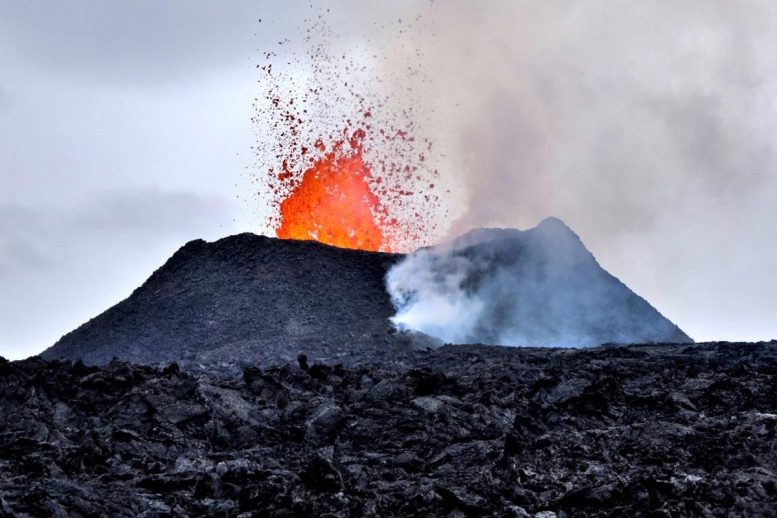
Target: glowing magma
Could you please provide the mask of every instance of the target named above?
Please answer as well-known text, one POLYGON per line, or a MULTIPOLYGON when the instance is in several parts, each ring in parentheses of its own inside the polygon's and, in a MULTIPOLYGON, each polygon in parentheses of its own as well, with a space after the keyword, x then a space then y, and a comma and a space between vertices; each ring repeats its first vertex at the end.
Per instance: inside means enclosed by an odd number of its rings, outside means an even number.
POLYGON ((360 146, 347 153, 342 153, 337 145, 334 151, 325 155, 304 173, 299 183, 280 204, 280 224, 277 230, 277 237, 285 239, 314 240, 339 247, 375 251, 391 251, 377 218, 383 211, 379 199, 370 189, 369 182, 372 177, 369 167, 364 163, 360 146))

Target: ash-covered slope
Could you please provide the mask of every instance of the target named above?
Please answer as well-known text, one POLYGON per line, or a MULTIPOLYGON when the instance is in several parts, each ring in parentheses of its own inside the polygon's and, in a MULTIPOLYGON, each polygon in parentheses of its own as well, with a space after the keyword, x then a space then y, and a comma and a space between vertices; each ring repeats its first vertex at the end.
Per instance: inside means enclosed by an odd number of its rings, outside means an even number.
POLYGON ((647 302, 602 268, 575 233, 557 218, 548 218, 532 229, 524 231, 512 229, 478 229, 462 236, 448 244, 420 251, 408 257, 390 271, 387 281, 388 288, 399 308, 396 320, 399 325, 435 336, 446 342, 526 346, 567 347, 585 347, 609 343, 690 343, 691 339, 647 302))
MULTIPOLYGON (((275 365, 294 360, 302 352, 315 362, 359 364, 374 362, 402 361, 400 352, 412 346, 407 335, 394 333, 389 318, 396 312, 384 285, 386 274, 403 256, 341 249, 312 242, 278 240, 244 233, 209 243, 200 240, 187 243, 128 298, 67 335, 41 355, 47 359, 81 359, 88 364, 104 364, 115 358, 136 363, 153 364, 177 361, 185 368, 211 369, 218 364, 232 371, 243 363, 275 365)), ((555 345, 593 345, 609 342, 690 342, 688 337, 641 298, 602 269, 573 232, 557 220, 549 220, 526 232, 482 230, 461 237, 461 254, 482 265, 475 273, 480 285, 517 283, 520 288, 514 298, 509 291, 492 298, 498 303, 478 321, 477 333, 467 336, 470 341, 497 344, 504 335, 497 332, 508 325, 523 332, 521 345, 550 345, 543 337, 556 336, 555 345)), ((405 275, 410 287, 422 284, 423 278, 405 275)), ((409 264, 426 251, 419 251, 402 264, 409 264)))
POLYGON ((187 243, 128 298, 65 336, 40 356, 50 359, 80 359, 89 364, 105 364, 114 357, 135 363, 152 364, 174 361, 214 363, 250 361, 262 364, 286 363, 304 352, 317 361, 338 361, 338 355, 360 351, 372 357, 398 341, 389 336, 393 311, 383 280, 386 270, 397 259, 394 255, 340 249, 312 242, 287 241, 249 234, 240 234, 209 243, 199 240, 187 243))

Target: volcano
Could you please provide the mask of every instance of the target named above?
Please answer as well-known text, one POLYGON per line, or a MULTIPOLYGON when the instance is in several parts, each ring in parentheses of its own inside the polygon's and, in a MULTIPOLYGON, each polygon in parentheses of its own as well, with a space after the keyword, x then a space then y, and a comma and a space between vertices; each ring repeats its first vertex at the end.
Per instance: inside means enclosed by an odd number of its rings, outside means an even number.
MULTIPOLYGON (((384 286, 388 270, 415 257, 337 248, 310 241, 283 240, 243 233, 210 243, 198 240, 187 243, 126 299, 63 337, 40 356, 46 359, 81 360, 88 364, 104 365, 114 358, 135 363, 151 365, 178 362, 184 367, 251 364, 276 365, 295 360, 300 353, 317 362, 359 364, 377 361, 400 361, 405 351, 434 342, 420 334, 397 333, 390 320, 396 310, 384 286)), ((520 283, 524 298, 499 307, 503 318, 506 309, 520 315, 516 325, 527 346, 560 345, 567 338, 572 346, 607 343, 690 342, 690 338, 643 299, 599 266, 574 232, 554 218, 526 231, 482 229, 456 239, 458 253, 491 259, 490 267, 505 263, 519 266, 506 271, 520 283), (583 307, 596 308, 572 327, 563 316, 583 307), (558 338, 553 344, 543 343, 542 338, 549 335, 558 338)), ((499 335, 481 327, 471 337, 475 342, 498 343, 499 335)), ((490 276, 487 269, 478 273, 481 280, 490 276)), ((494 315, 490 315, 495 327, 500 327, 494 315)))

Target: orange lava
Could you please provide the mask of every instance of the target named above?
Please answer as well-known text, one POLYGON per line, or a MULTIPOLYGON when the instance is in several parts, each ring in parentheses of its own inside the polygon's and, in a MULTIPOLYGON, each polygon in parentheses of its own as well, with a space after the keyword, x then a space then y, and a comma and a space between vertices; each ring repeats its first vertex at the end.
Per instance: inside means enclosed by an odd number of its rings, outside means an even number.
POLYGON ((375 251, 390 251, 377 217, 383 212, 379 199, 370 189, 369 182, 372 177, 369 167, 363 161, 360 147, 346 154, 341 154, 337 145, 335 150, 325 155, 304 173, 299 183, 280 204, 280 224, 276 231, 279 238, 317 241, 339 247, 375 251))

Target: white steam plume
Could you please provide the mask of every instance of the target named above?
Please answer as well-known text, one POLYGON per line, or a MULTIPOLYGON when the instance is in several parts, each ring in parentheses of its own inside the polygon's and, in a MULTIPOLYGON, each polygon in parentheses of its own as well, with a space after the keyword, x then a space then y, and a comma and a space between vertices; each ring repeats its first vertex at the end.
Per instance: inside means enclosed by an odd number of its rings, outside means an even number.
POLYGON ((387 285, 393 301, 398 311, 392 320, 398 328, 420 331, 449 343, 467 343, 474 334, 485 305, 479 293, 466 293, 462 288, 475 266, 468 257, 450 255, 441 261, 442 252, 438 249, 423 249, 413 254, 389 271, 387 278, 387 285))
POLYGON ((690 338, 601 267, 575 234, 559 220, 550 218, 528 231, 485 229, 472 232, 448 244, 418 251, 408 256, 388 271, 386 285, 397 311, 393 321, 399 329, 419 331, 448 343, 480 343, 509 345, 586 347, 604 343, 689 342, 690 338))

